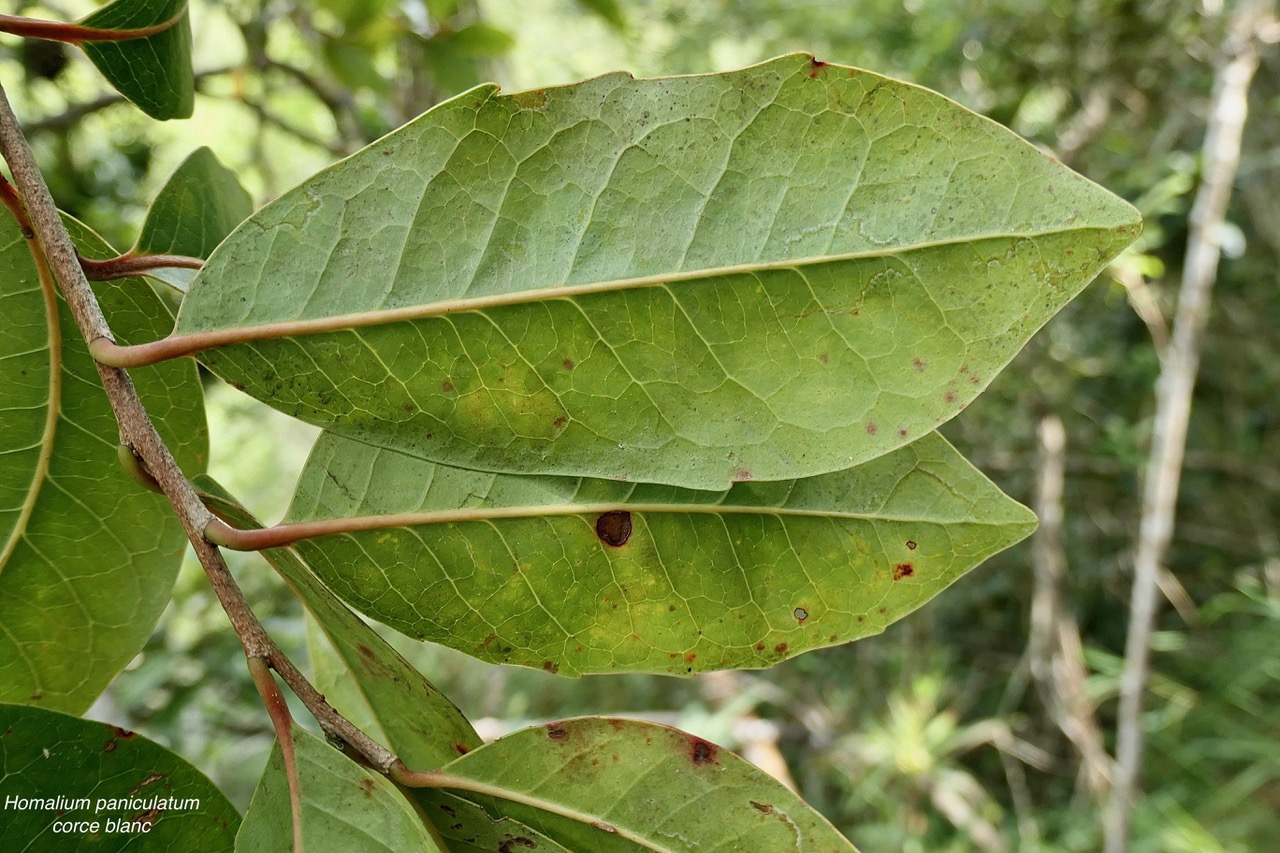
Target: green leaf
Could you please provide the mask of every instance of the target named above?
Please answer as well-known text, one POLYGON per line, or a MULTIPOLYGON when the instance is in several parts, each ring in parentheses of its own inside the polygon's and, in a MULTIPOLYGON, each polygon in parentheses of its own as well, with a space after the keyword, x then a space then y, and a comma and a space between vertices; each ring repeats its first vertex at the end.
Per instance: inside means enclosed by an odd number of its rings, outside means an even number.
POLYGON ((618 0, 578 0, 579 5, 602 18, 616 29, 623 29, 626 23, 625 16, 618 0))
POLYGON ((215 853, 232 850, 241 816, 210 780, 183 759, 159 745, 124 729, 40 708, 18 705, 0 705, 0 825, 6 851, 87 850, 99 851, 176 850, 215 853), (82 826, 54 829, 54 823, 96 821, 97 829, 82 826))
MULTIPOLYGON (((443 741, 446 752, 441 760, 439 732, 444 732, 437 719, 442 696, 413 670, 397 679, 389 666, 372 667, 377 655, 401 660, 394 650, 366 642, 370 652, 352 666, 333 648, 318 620, 307 613, 307 647, 314 674, 313 683, 331 705, 362 730, 393 750, 409 767, 423 770, 437 767, 483 744, 464 719, 453 741, 443 741), (414 689, 420 684, 427 685, 427 701, 414 689)), ((491 818, 481 807, 438 790, 420 789, 411 792, 451 852, 491 851, 535 844, 547 853, 552 853, 563 848, 516 820, 491 818)), ((382 639, 366 628, 384 646, 382 639)))
POLYGON ((318 0, 317 7, 328 10, 340 20, 346 33, 353 33, 380 19, 385 15, 388 0, 318 0))
POLYGON ((492 853, 497 850, 506 853, 517 853, 524 850, 536 850, 540 853, 574 853, 522 822, 509 817, 500 817, 492 815, 479 805, 452 794, 436 789, 414 789, 413 794, 423 807, 423 811, 432 821, 450 853, 492 853))
MULTIPOLYGON (((253 211, 252 199, 239 182, 235 174, 221 164, 209 148, 201 147, 188 156, 178 167, 152 202, 132 254, 172 254, 206 259, 216 246, 253 211)), ((184 291, 197 271, 188 269, 166 268, 150 273, 153 277, 184 291)))
MULTIPOLYGON (((435 769, 483 743, 459 710, 369 626, 337 599, 315 576, 292 549, 267 549, 263 554, 295 590, 332 646, 332 650, 309 641, 309 648, 322 653, 312 659, 322 677, 320 688, 339 710, 372 726, 364 729, 416 769, 435 769)), ((211 509, 241 529, 257 529, 262 526, 213 479, 203 475, 194 480, 211 509)))
MULTIPOLYGON (((435 853, 447 849, 437 844, 412 805, 386 778, 361 766, 306 731, 293 728, 301 795, 302 838, 306 853, 379 853, 435 853)), ((291 849, 293 837, 288 789, 281 750, 277 742, 248 810, 234 847, 237 853, 277 853, 291 849)))
POLYGON ((515 38, 506 31, 491 25, 480 23, 463 27, 447 35, 447 39, 452 47, 457 50, 459 54, 468 58, 487 59, 503 55, 511 50, 515 44, 515 38))
MULTIPOLYGON (((193 111, 195 89, 191 55, 191 35, 189 15, 185 15, 172 26, 154 36, 115 42, 86 42, 80 45, 97 68, 117 90, 151 117, 162 120, 190 117, 193 111)), ((117 0, 82 19, 81 25, 103 29, 139 29, 161 24, 172 19, 185 8, 187 0, 117 0)))
POLYGON ((843 472, 795 481, 739 484, 724 492, 697 492, 671 487, 564 478, 488 474, 441 466, 323 433, 302 473, 288 522, 407 512, 445 512, 435 523, 320 537, 295 546, 324 583, 359 610, 413 637, 447 645, 488 661, 538 667, 568 675, 631 670, 682 674, 725 668, 767 667, 801 652, 873 634, 917 608, 987 557, 1030 534, 1035 516, 1003 494, 935 433, 884 457, 843 472))
MULTIPOLYGON (((0 701, 30 703, 77 713, 84 711, 123 667, 141 650, 168 599, 187 542, 181 527, 164 497, 142 489, 121 470, 118 455, 118 428, 92 360, 65 303, 55 296, 56 313, 52 313, 28 247, 12 217, 0 215, 0 313, 5 328, 0 337, 0 701)), ((142 399, 180 465, 191 474, 203 470, 208 456, 201 386, 194 365, 178 361, 132 373, 142 399)), ((120 340, 138 343, 169 331, 174 318, 145 279, 132 278, 94 285, 105 315, 120 340)), ((66 220, 80 253, 91 258, 113 257, 117 253, 83 225, 66 220)))
POLYGON ((325 63, 342 85, 354 90, 366 88, 382 96, 388 91, 388 79, 376 66, 372 55, 373 47, 365 41, 325 36, 322 43, 322 53, 325 63))
POLYGON ((960 411, 1040 327, 1137 234, 1141 220, 1133 208, 989 121, 928 90, 795 54, 733 73, 648 80, 617 73, 571 86, 506 95, 487 85, 451 100, 267 205, 222 245, 196 279, 179 318, 178 331, 204 347, 247 336, 256 340, 203 351, 202 360, 225 379, 290 414, 359 440, 448 464, 492 471, 594 476, 719 490, 737 479, 778 480, 844 469, 917 439, 960 411))
POLYGON ((616 851, 688 851, 725 850, 827 853, 854 851, 853 846, 822 817, 779 782, 737 756, 700 738, 657 724, 623 719, 584 718, 556 722, 518 732, 485 746, 452 763, 444 772, 469 782, 469 789, 457 794, 482 805, 493 815, 518 818, 569 849, 605 853, 616 851))

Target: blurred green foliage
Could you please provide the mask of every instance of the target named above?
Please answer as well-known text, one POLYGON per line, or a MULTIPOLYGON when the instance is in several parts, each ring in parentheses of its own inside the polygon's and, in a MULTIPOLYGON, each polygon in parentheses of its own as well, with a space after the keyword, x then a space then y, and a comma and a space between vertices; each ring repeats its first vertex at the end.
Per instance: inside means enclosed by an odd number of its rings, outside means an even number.
MULTIPOLYGON (((1231 3, 1115 0, 638 0, 628 3, 551 0, 314 0, 192 0, 198 91, 195 118, 158 126, 106 94, 83 58, 55 48, 0 41, 0 69, 28 128, 60 204, 122 246, 130 245, 150 197, 187 152, 208 143, 262 201, 461 89, 492 78, 508 89, 565 82, 622 67, 641 75, 718 71, 796 49, 920 82, 1008 125, 1140 206, 1148 225, 1140 245, 1039 334, 988 392, 943 432, 1010 494, 1030 503, 1037 467, 1035 425, 1047 413, 1063 418, 1068 438, 1064 539, 1068 572, 1064 603, 1081 628, 1098 724, 1109 734, 1126 625, 1129 573, 1158 362, 1159 317, 1169 318, 1184 246, 1214 59, 1231 3), (1147 299, 1149 326, 1133 307, 1147 299)), ((1027 545, 1006 552, 882 636, 805 656, 764 673, 707 676, 689 681, 633 676, 567 680, 539 672, 487 666, 447 651, 394 638, 399 648, 490 734, 532 720, 582 713, 642 712, 743 750, 774 736, 802 793, 866 850, 1095 850, 1100 842, 1098 807, 1080 782, 1080 761, 1028 683, 1026 659, 1032 580, 1027 545)), ((1134 851, 1266 850, 1280 838, 1280 376, 1280 287, 1280 62, 1272 50, 1258 76, 1195 401, 1177 526, 1167 561, 1181 608, 1164 608, 1148 705, 1149 750, 1134 851)), ((183 570, 171 609, 149 646, 99 709, 169 744, 213 775, 242 806, 271 745, 270 727, 245 674, 239 647, 193 563, 183 570)), ((280 516, 311 434, 218 385, 209 386, 214 474, 265 520, 280 516)), ((299 607, 261 561, 245 556, 233 566, 251 602, 287 650, 303 655, 299 607)), ((93 3, 19 2, 19 14, 77 15, 93 3)))

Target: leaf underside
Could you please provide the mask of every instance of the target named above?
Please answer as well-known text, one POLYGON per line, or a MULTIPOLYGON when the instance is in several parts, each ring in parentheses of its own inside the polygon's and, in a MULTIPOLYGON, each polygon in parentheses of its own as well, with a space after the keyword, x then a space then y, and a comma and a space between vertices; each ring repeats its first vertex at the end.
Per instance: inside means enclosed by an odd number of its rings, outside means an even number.
POLYGON ((139 849, 196 851, 216 853, 230 852, 241 819, 233 806, 210 780, 183 759, 150 740, 120 728, 40 708, 17 705, 0 705, 0 803, 12 798, 56 801, 49 809, 36 804, 26 808, 6 805, 0 834, 8 851, 70 850, 135 851, 139 849), (99 821, 98 833, 55 834, 50 827, 54 821, 99 821), (148 831, 105 831, 107 820, 151 823, 148 831))
POLYGON ((921 605, 990 555, 1024 538, 1035 527, 1034 515, 1004 495, 935 433, 888 455, 847 471, 795 481, 738 484, 723 492, 697 492, 674 487, 567 478, 497 475, 441 466, 325 433, 320 437, 303 473, 287 521, 301 521, 406 512, 467 511, 456 520, 317 538, 295 546, 323 582, 357 609, 411 636, 450 646, 491 662, 514 663, 572 675, 633 670, 685 675, 712 669, 766 667, 804 651, 871 635, 921 605))
MULTIPOLYGON (((5 333, 0 338, 0 701, 31 703, 76 713, 84 711, 145 643, 168 598, 187 539, 164 497, 143 490, 122 472, 117 456, 118 428, 92 360, 65 303, 57 301, 60 346, 51 345, 49 314, 31 253, 12 218, 0 215, 0 316, 5 317, 5 333), (51 368, 56 368, 60 390, 55 387, 51 368)), ((189 474, 203 470, 207 457, 207 437, 199 379, 193 365, 174 362, 134 372, 134 381, 150 414, 177 460, 189 474)), ((96 284, 95 292, 118 339, 137 342, 168 332, 174 318, 145 280, 133 278, 96 284)), ((94 259, 116 255, 99 237, 72 219, 65 221, 81 253, 94 259)))
POLYGON ((478 804, 439 789, 416 789, 411 792, 443 839, 450 853, 491 853, 495 851, 509 851, 536 850, 540 853, 576 853, 514 818, 494 815, 478 804))
POLYGON ((735 481, 788 479, 846 468, 911 442, 962 410, 1034 333, 1138 233, 1137 211, 993 123, 921 88, 797 55, 727 74, 643 80, 617 73, 575 85, 503 96, 490 85, 461 95, 303 184, 255 214, 222 245, 192 284, 176 333, 189 334, 309 321, 308 333, 205 350, 200 358, 223 378, 284 411, 352 438, 444 463, 493 471, 603 477, 718 490, 735 481))
MULTIPOLYGON (((81 47, 100 72, 117 90, 151 117, 162 120, 191 117, 194 104, 194 79, 189 15, 185 15, 171 27, 151 37, 114 42, 103 41, 83 43, 81 47)), ((117 0, 82 19, 81 25, 103 29, 139 29, 163 23, 173 18, 187 4, 187 0, 117 0)))
POLYGON ((456 795, 480 804, 492 815, 517 818, 570 850, 598 853, 633 853, 638 850, 689 853, 706 850, 793 851, 797 853, 849 853, 855 848, 820 815, 781 784, 741 758, 709 742, 664 726, 637 720, 584 718, 560 721, 514 733, 485 746, 449 765, 445 772, 551 805, 562 812, 460 790, 456 795))

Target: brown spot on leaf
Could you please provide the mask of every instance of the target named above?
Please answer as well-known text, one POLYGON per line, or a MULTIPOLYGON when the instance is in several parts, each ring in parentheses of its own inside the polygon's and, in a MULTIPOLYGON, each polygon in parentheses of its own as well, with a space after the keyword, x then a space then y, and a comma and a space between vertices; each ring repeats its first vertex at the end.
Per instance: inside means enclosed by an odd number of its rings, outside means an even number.
POLYGON ((103 752, 110 753, 115 751, 117 747, 117 741, 113 738, 106 741, 103 747, 103 752))
POLYGON ((453 392, 455 387, 451 381, 446 380, 442 383, 441 387, 444 392, 453 392))
POLYGON ((498 848, 498 853, 513 853, 517 847, 530 848, 528 849, 536 848, 538 845, 529 838, 521 836, 508 836, 506 840, 501 843, 498 848))
POLYGON ((868 421, 865 426, 865 430, 867 434, 873 436, 877 434, 878 430, 878 425, 873 421, 868 421))
POLYGON ((556 429, 560 429, 564 427, 567 422, 566 418, 563 416, 559 416, 553 421, 553 425, 556 429))
POLYGON ((403 410, 408 413, 412 413, 416 407, 414 403, 410 402, 407 402, 402 405, 403 410))
POLYGON ((914 357, 912 360, 912 364, 916 372, 922 372, 926 369, 926 364, 923 360, 918 357, 914 357))
POLYGON ((450 806, 446 804, 441 804, 440 809, 451 817, 456 816, 455 810, 450 806))
POLYGON ((750 801, 751 806, 760 813, 767 815, 773 812, 773 806, 755 801, 750 801))
POLYGON ((762 642, 756 644, 755 649, 758 651, 763 651, 765 648, 765 644, 762 642))
POLYGON ((916 550, 918 544, 913 540, 908 540, 905 544, 909 550, 916 550))
POLYGON ((372 798, 374 794, 375 784, 371 778, 365 778, 361 780, 360 785, 363 795, 367 798, 372 798))
POLYGON ((789 648, 788 643, 782 642, 777 644, 774 648, 774 652, 779 655, 785 655, 789 648))
POLYGON ((944 399, 947 404, 951 405, 955 404, 957 400, 957 396, 954 391, 948 390, 944 395, 944 399))
POLYGON ((809 618, 809 614, 806 608, 802 607, 796 607, 793 611, 793 616, 798 622, 803 623, 809 618))
POLYGON ((819 354, 818 358, 821 363, 825 364, 829 363, 829 354, 824 352, 824 353, 819 354))
POLYGON ((612 834, 618 834, 617 828, 612 825, 602 821, 592 821, 590 825, 596 830, 612 834))
POLYGON ((896 431, 899 438, 905 438, 909 431, 905 428, 900 428, 896 431))
POLYGON ((686 735, 690 748, 690 758, 695 765, 704 765, 716 762, 717 747, 709 742, 692 735, 686 735))
POLYGON ((546 90, 541 88, 527 91, 514 93, 511 97, 512 101, 522 110, 538 110, 545 106, 548 100, 548 96, 546 90))
POLYGON ((481 648, 487 647, 494 641, 497 639, 497 634, 491 633, 485 637, 481 644, 481 648))
POLYGON ((549 739, 560 741, 565 740, 568 736, 568 731, 561 725, 553 723, 546 726, 549 739))
POLYGON ((620 547, 626 544, 631 536, 632 530, 631 513, 620 509, 602 513, 597 519, 595 526, 597 537, 603 542, 612 547, 620 547))
POLYGON ((554 674, 558 672, 558 665, 549 659, 542 662, 542 669, 547 672, 554 674))
POLYGON ((896 581, 912 576, 914 572, 913 564, 908 562, 896 564, 893 570, 893 579, 896 581))
POLYGON ((690 663, 697 659, 697 653, 691 652, 684 656, 684 660, 686 663, 690 663))
POLYGON ((576 365, 573 359, 565 358, 562 363, 563 368, 567 371, 573 371, 576 365))
POLYGON ((367 659, 372 660, 375 658, 375 654, 369 647, 362 643, 357 644, 357 648, 361 655, 367 659))
POLYGON ((811 79, 816 78, 823 68, 827 67, 828 63, 811 57, 810 63, 811 65, 811 69, 809 76, 811 79))
POLYGON ((735 482, 745 482, 753 479, 753 473, 749 470, 740 468, 735 472, 734 479, 735 482))
POLYGON ((152 784, 165 778, 167 774, 155 774, 153 773, 144 778, 139 784, 129 791, 130 796, 135 795, 144 788, 152 784))
POLYGON ((461 742, 454 742, 453 747, 459 755, 464 755, 470 752, 470 747, 461 742))

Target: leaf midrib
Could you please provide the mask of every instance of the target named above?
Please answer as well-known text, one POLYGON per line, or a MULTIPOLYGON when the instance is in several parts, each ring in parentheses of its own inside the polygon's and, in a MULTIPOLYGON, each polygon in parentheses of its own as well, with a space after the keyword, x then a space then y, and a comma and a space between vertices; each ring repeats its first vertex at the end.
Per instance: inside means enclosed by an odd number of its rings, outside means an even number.
MULTIPOLYGON (((275 321, 253 325, 226 327, 188 332, 177 332, 156 344, 187 343, 181 355, 228 344, 368 327, 517 305, 574 298, 580 296, 764 272, 806 268, 865 259, 889 258, 939 248, 992 240, 1029 240, 1087 231, 1120 231, 1132 223, 1119 222, 1108 225, 1092 225, 1027 232, 1003 232, 915 243, 896 247, 775 261, 748 263, 577 284, 566 284, 472 297, 466 296, 395 308, 381 308, 329 316, 275 321)), ((181 329, 187 308, 184 302, 176 326, 181 329)), ((193 291, 202 281, 192 282, 193 291)))
POLYGON ((286 522, 275 529, 318 523, 337 522, 361 524, 359 530, 420 526, 447 523, 478 522, 514 519, 597 515, 613 511, 623 511, 639 514, 768 515, 786 517, 806 517, 930 524, 971 524, 994 527, 1032 522, 1030 520, 945 517, 931 518, 889 514, 878 511, 851 512, 832 510, 819 510, 794 507, 763 507, 746 505, 596 502, 581 504, 555 504, 404 512, 286 522))

